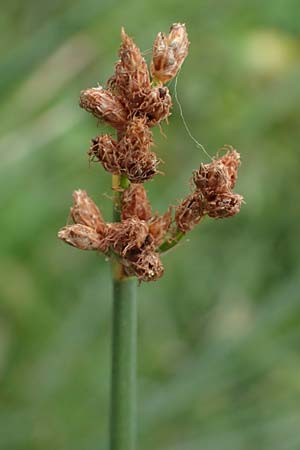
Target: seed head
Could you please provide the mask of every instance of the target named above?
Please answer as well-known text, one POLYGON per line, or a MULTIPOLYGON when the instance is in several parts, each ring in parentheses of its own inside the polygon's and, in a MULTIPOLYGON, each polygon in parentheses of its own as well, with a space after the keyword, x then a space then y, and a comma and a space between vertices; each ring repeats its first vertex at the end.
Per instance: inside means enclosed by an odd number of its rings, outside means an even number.
POLYGON ((140 281, 146 281, 146 282, 158 280, 164 273, 164 268, 162 263, 160 259, 160 255, 155 252, 146 250, 135 255, 135 257, 130 260, 130 268, 133 273, 137 276, 140 281))
POLYGON ((71 209, 71 215, 73 219, 75 224, 80 224, 85 225, 91 228, 100 234, 104 234, 106 227, 106 225, 100 212, 98 208, 92 199, 87 195, 86 191, 82 190, 77 190, 73 192, 73 206, 71 209))
POLYGON ((152 89, 149 93, 144 99, 140 106, 139 111, 146 115, 147 121, 147 125, 151 127, 159 124, 162 120, 167 119, 171 112, 170 112, 172 105, 172 100, 167 87, 157 87, 152 89))
POLYGON ((138 108, 144 97, 151 88, 149 72, 145 60, 142 56, 140 50, 133 41, 126 33, 122 27, 121 33, 122 43, 119 54, 120 59, 116 66, 114 75, 109 81, 109 86, 124 98, 130 110, 138 108))
POLYGON ((122 197, 122 220, 136 217, 141 220, 148 221, 152 215, 151 206, 148 200, 145 188, 142 184, 131 184, 128 188, 124 190, 122 197))
POLYGON ((201 193, 197 191, 187 197, 177 206, 175 216, 175 220, 178 228, 181 232, 185 233, 192 230, 196 224, 198 224, 203 217, 205 213, 205 199, 201 193))
POLYGON ((176 23, 171 26, 169 35, 167 36, 163 33, 158 33, 153 46, 153 53, 151 65, 151 74, 153 78, 163 83, 168 81, 175 77, 178 72, 188 53, 188 49, 189 43, 185 25, 180 23, 176 23))
POLYGON ((119 164, 121 172, 125 174, 132 183, 142 183, 152 178, 156 174, 158 173, 157 167, 160 162, 155 153, 148 150, 153 145, 152 134, 149 128, 146 124, 144 118, 134 117, 129 124, 123 137, 118 143, 119 157, 119 164))
POLYGON ((89 157, 93 161, 99 161, 103 166, 105 170, 113 174, 120 174, 121 170, 119 162, 119 153, 117 143, 112 137, 111 135, 105 134, 92 139, 91 146, 88 152, 89 157))
POLYGON ((205 212, 209 217, 216 218, 225 218, 233 216, 239 213, 241 206, 243 202, 243 198, 241 195, 233 193, 229 191, 230 192, 221 193, 216 195, 215 198, 208 201, 205 208, 205 212))
POLYGON ((89 227, 85 225, 79 224, 74 224, 62 228, 58 233, 58 237, 65 242, 77 248, 84 250, 96 250, 106 252, 108 248, 106 244, 105 239, 101 239, 100 235, 96 231, 89 227))
POLYGON ((201 164, 199 170, 195 171, 193 175, 193 180, 195 184, 197 189, 201 191, 206 197, 213 193, 213 195, 218 192, 226 192, 230 187, 230 181, 227 170, 224 165, 219 160, 215 160, 211 163, 207 164, 201 164))
POLYGON ((119 254, 120 256, 125 257, 130 253, 138 251, 148 242, 147 238, 149 234, 149 228, 146 222, 135 218, 130 218, 118 223, 114 223, 109 225, 107 236, 107 241, 111 246, 115 252, 119 254))
POLYGON ((240 165, 240 155, 233 147, 229 146, 224 146, 223 148, 228 150, 226 154, 221 158, 220 157, 220 162, 226 167, 229 179, 230 179, 230 188, 233 189, 236 183, 238 169, 240 165))
POLYGON ((96 88, 92 88, 82 91, 80 97, 80 106, 87 111, 93 114, 97 118, 104 121, 110 125, 114 128, 118 130, 122 130, 125 126, 127 120, 128 112, 124 106, 120 99, 111 92, 100 86, 96 88))

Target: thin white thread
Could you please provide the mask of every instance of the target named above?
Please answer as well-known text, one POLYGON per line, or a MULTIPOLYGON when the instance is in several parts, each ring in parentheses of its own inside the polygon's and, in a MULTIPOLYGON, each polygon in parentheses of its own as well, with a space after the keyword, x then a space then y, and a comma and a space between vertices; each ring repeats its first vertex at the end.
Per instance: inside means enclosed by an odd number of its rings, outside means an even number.
POLYGON ((202 144, 195 139, 190 130, 185 119, 183 114, 183 110, 180 102, 178 98, 177 87, 177 83, 180 71, 180 69, 175 79, 174 90, 175 95, 175 99, 178 105, 180 113, 181 118, 183 122, 185 128, 189 136, 197 146, 199 148, 212 160, 214 160, 213 159, 202 144))

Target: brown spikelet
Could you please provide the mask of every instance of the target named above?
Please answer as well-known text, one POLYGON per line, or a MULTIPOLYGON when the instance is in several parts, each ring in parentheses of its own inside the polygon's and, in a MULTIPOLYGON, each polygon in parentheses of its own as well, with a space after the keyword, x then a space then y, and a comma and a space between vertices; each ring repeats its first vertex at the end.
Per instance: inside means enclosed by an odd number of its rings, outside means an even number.
POLYGON ((73 194, 73 205, 71 209, 71 215, 75 223, 85 225, 91 228, 97 232, 97 233, 102 234, 105 232, 106 225, 100 212, 98 208, 92 199, 87 195, 86 191, 82 190, 76 190, 73 194))
POLYGON ((243 201, 243 197, 241 195, 233 193, 229 191, 229 192, 217 194, 214 199, 208 201, 205 208, 205 212, 209 217, 216 218, 225 218, 233 216, 239 213, 241 205, 243 201))
POLYGON ((144 245, 148 243, 149 230, 148 224, 144 221, 140 220, 136 218, 130 218, 125 220, 120 223, 114 223, 109 225, 108 230, 107 237, 107 241, 116 253, 123 257, 127 256, 129 252, 135 251, 139 251, 144 245))
POLYGON ((161 216, 153 217, 149 222, 149 231, 154 240, 155 246, 158 247, 163 241, 171 225, 172 221, 172 212, 171 207, 165 214, 161 216))
POLYGON ((213 195, 218 192, 226 192, 230 187, 230 182, 227 171, 222 163, 216 159, 212 163, 206 164, 201 164, 199 169, 193 173, 193 180, 195 184, 197 189, 201 191, 206 197, 213 193, 213 195))
POLYGON ((153 53, 151 65, 151 74, 155 79, 164 83, 175 77, 178 72, 188 53, 188 49, 189 43, 185 25, 180 23, 176 23, 171 26, 169 35, 167 36, 163 33, 158 33, 153 46, 153 53))
POLYGON ((160 259, 160 255, 156 252, 147 250, 139 253, 134 256, 130 261, 130 268, 133 273, 137 276, 140 281, 146 281, 146 282, 158 280, 164 273, 164 268, 162 263, 160 259))
POLYGON ((145 119, 137 117, 134 117, 128 126, 124 135, 118 144, 119 154, 119 165, 122 173, 126 175, 131 182, 136 183, 142 183, 152 178, 158 172, 157 168, 160 162, 155 153, 148 150, 153 144, 151 131, 145 123, 145 119))
POLYGON ((187 197, 176 207, 175 220, 178 228, 181 232, 185 233, 192 230, 196 224, 198 224, 204 215, 205 211, 204 209, 206 202, 202 194, 196 191, 187 197))
POLYGON ((86 225, 78 224, 74 224, 62 228, 58 233, 58 237, 65 242, 77 248, 84 250, 98 250, 104 252, 106 252, 108 248, 105 239, 101 238, 99 234, 94 230, 86 225))
POLYGON ((142 56, 140 50, 133 41, 126 33, 123 27, 121 31, 122 44, 119 53, 120 59, 116 66, 114 75, 109 81, 109 86, 123 97, 126 101, 130 110, 138 108, 144 97, 148 92, 151 89, 150 78, 146 62, 142 56))
POLYGON ((144 99, 140 106, 139 111, 146 114, 148 126, 154 126, 158 124, 163 120, 167 118, 171 113, 170 111, 172 106, 172 100, 167 87, 158 87, 152 89, 149 93, 144 99))
POLYGON ((106 134, 97 137, 92 140, 91 146, 88 152, 89 157, 93 161, 99 161, 103 166, 105 170, 113 174, 120 174, 121 170, 119 160, 120 159, 119 154, 117 143, 110 135, 106 134))
POLYGON ((233 147, 229 146, 224 146, 223 149, 227 149, 228 150, 226 154, 221 158, 220 157, 220 162, 226 167, 230 181, 230 188, 233 189, 236 183, 238 169, 240 165, 240 155, 233 147))
POLYGON ((80 106, 87 111, 93 114, 97 118, 104 121, 110 125, 114 128, 118 130, 122 130, 125 126, 127 120, 128 112, 121 101, 111 92, 100 86, 96 88, 92 88, 82 91, 80 97, 80 106))
POLYGON ((152 215, 151 206, 148 200, 145 188, 142 184, 131 184, 128 188, 124 190, 122 197, 122 210, 121 212, 123 221, 129 218, 136 217, 141 220, 148 221, 152 215))

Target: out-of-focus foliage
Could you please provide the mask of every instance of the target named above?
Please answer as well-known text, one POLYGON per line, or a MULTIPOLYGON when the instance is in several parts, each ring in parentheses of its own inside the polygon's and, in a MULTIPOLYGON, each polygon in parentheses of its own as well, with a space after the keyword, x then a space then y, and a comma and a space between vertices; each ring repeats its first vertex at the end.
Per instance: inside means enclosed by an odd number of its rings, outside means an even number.
MULTIPOLYGON (((57 230, 66 223, 72 192, 76 187, 86 189, 99 204, 108 219, 110 215, 110 177, 97 165, 89 166, 86 154, 90 138, 106 129, 78 108, 78 94, 81 89, 103 83, 111 74, 119 45, 121 24, 134 37, 147 56, 155 35, 175 21, 186 22, 191 43, 190 52, 178 79, 178 93, 187 123, 195 136, 212 154, 225 143, 232 144, 242 153, 242 164, 237 190, 245 196, 246 204, 237 218, 220 221, 206 220, 175 250, 165 257, 166 275, 158 282, 139 287, 139 448, 145 450, 294 450, 300 447, 299 423, 300 419, 300 278, 299 239, 300 43, 299 0, 252 1, 174 0, 156 1, 68 0, 36 1, 7 0, 1 6, 0 27, 1 76, 0 81, 0 190, 1 204, 0 309, 0 448, 4 450, 85 450, 106 449, 109 406, 111 288, 109 283, 110 267, 100 255, 76 251, 56 239, 57 230)), ((191 173, 206 158, 186 134, 176 103, 170 122, 162 127, 167 139, 157 131, 157 151, 165 163, 165 175, 147 184, 150 198, 159 212, 186 194, 191 173)), ((174 93, 174 81, 169 88, 174 93)))

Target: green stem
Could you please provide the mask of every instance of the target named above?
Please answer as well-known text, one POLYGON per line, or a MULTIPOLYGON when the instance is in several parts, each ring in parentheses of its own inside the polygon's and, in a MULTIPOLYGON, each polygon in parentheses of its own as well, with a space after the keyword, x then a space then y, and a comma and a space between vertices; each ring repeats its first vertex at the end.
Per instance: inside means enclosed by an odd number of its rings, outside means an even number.
POLYGON ((162 243, 159 248, 159 252, 162 253, 163 253, 169 250, 178 244, 180 240, 184 237, 185 233, 182 232, 178 230, 174 237, 173 238, 162 243))
MULTIPOLYGON (((136 441, 136 373, 137 331, 136 278, 125 277, 122 266, 118 260, 114 258, 112 262, 113 276, 113 315, 112 338, 112 362, 111 385, 111 406, 110 429, 110 450, 134 450, 136 441)), ((122 189, 128 186, 128 181, 125 177, 113 178, 114 200, 114 221, 120 221, 120 206, 122 189)))

